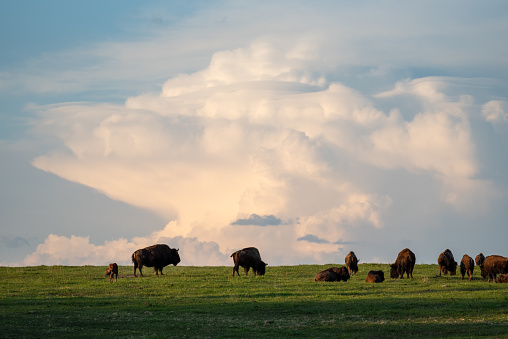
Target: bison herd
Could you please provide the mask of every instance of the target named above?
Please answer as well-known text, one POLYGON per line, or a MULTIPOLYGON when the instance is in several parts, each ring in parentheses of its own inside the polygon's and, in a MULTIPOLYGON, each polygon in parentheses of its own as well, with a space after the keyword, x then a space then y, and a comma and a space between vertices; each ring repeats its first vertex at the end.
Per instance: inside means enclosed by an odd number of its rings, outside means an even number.
MULTIPOLYGON (((475 264, 480 267, 481 276, 490 282, 494 281, 500 283, 508 282, 508 258, 497 255, 491 255, 486 257, 481 253, 475 257, 475 262, 467 253, 463 256, 459 266, 462 279, 467 275, 469 282, 472 278, 475 264)), ((164 267, 171 264, 175 266, 180 262, 179 249, 173 249, 164 244, 158 244, 136 250, 131 257, 134 267, 134 276, 136 276, 136 269, 143 277, 142 266, 153 267, 156 275, 163 275, 162 271, 164 267)), ((247 247, 231 254, 234 263, 233 272, 233 278, 236 272, 239 277, 239 266, 243 267, 246 276, 251 267, 255 275, 264 275, 267 264, 262 261, 258 249, 254 247, 247 247)), ((358 264, 359 260, 352 250, 345 257, 345 267, 331 267, 317 273, 314 281, 346 281, 358 272, 358 264)), ((413 271, 416 261, 415 255, 410 249, 406 248, 399 253, 394 263, 390 265, 390 277, 403 279, 405 273, 407 278, 413 278, 413 271)), ((439 276, 450 274, 451 276, 456 275, 457 264, 451 251, 447 249, 439 255, 437 262, 439 266, 439 276)), ((379 283, 385 280, 383 270, 370 270, 364 282, 373 283, 379 283)), ((110 277, 110 282, 116 281, 118 276, 118 267, 117 263, 110 263, 106 275, 110 277)))

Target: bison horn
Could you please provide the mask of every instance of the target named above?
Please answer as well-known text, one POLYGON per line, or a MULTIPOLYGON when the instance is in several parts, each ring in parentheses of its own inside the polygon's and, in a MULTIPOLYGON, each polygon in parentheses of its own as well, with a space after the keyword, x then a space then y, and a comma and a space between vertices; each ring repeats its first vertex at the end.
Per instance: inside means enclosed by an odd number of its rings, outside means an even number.
POLYGON ((179 247, 178 249, 175 250, 178 251, 179 251, 179 247))

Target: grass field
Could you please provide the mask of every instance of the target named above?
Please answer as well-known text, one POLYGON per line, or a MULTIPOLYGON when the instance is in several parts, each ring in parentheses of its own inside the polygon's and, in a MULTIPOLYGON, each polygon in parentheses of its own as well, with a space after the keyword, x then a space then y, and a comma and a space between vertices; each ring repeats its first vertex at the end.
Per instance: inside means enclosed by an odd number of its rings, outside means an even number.
POLYGON ((388 265, 376 264, 360 264, 359 273, 347 282, 314 282, 314 276, 319 271, 334 265, 311 265, 268 267, 265 276, 231 277, 232 267, 166 267, 164 276, 156 277, 151 269, 145 268, 145 277, 132 278, 132 266, 121 266, 118 282, 111 284, 105 275, 106 267, 79 266, 0 267, 0 338, 111 337, 200 337, 204 338, 287 337, 321 338, 326 337, 368 338, 377 337, 493 337, 508 338, 508 284, 488 283, 480 277, 478 267, 471 282, 456 276, 438 276, 438 265, 416 265, 413 279, 394 280, 389 278, 379 285, 364 283, 367 272, 372 269, 383 269, 388 278, 388 265))

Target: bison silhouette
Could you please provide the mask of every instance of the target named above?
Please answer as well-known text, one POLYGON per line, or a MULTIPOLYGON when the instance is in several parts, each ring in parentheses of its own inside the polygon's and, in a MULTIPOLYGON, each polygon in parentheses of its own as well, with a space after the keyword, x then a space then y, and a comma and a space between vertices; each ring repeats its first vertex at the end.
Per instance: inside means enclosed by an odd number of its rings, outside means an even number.
POLYGON ((155 274, 158 276, 158 272, 163 275, 162 269, 166 266, 172 264, 175 266, 180 262, 179 249, 173 249, 168 246, 164 244, 157 244, 145 248, 136 250, 132 255, 132 261, 134 265, 134 276, 136 276, 136 269, 140 268, 139 269, 140 276, 143 276, 142 271, 142 266, 154 267, 155 274))

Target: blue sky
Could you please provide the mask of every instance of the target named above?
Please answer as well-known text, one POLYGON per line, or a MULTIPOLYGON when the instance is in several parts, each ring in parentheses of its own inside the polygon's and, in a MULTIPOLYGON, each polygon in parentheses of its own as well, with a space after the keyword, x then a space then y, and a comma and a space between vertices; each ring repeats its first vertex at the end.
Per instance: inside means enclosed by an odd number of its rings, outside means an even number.
POLYGON ((343 262, 344 256, 352 249, 363 262, 390 262, 405 246, 414 250, 418 262, 435 262, 440 252, 449 247, 459 260, 463 254, 504 254, 507 233, 508 153, 508 19, 508 6, 503 1, 467 2, 460 1, 411 3, 401 1, 339 2, 269 2, 193 1, 140 3, 135 1, 78 3, 26 1, 5 3, 0 14, 0 159, 0 249, 2 265, 81 264, 103 265, 114 261, 126 265, 133 250, 161 241, 180 249, 183 265, 228 265, 230 253, 245 246, 258 246, 265 261, 272 265, 343 262))

